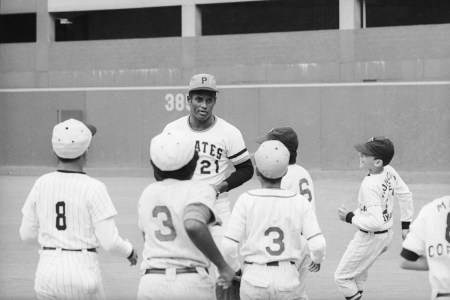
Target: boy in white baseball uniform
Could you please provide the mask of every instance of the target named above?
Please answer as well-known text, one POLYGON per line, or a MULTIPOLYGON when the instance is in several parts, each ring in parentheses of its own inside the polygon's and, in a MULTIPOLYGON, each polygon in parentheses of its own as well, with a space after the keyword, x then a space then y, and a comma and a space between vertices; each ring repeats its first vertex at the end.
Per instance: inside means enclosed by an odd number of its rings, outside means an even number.
MULTIPOLYGON (((195 148, 199 155, 199 159, 192 179, 202 181, 211 185, 215 188, 218 198, 215 204, 215 211, 222 224, 213 226, 211 230, 212 235, 218 247, 222 251, 221 243, 230 217, 230 201, 228 195, 229 191, 241 185, 252 178, 254 170, 249 153, 240 130, 231 124, 213 114, 213 109, 216 103, 218 90, 217 90, 215 76, 208 74, 197 74, 192 77, 189 86, 189 93, 187 100, 190 106, 190 114, 170 123, 165 127, 164 131, 171 130, 181 131, 195 141, 195 148), (235 169, 227 178, 227 170, 231 162, 235 169)), ((213 267, 210 272, 215 272, 213 267)))
POLYGON ((191 181, 199 156, 195 148, 195 140, 181 132, 173 131, 165 131, 152 139, 150 146, 150 156, 157 182, 150 184, 143 192, 138 203, 139 227, 143 232, 145 242, 141 267, 143 271, 138 290, 138 299, 165 299, 169 300, 180 299, 202 299, 206 300, 215 299, 215 278, 209 274, 207 269, 210 265, 210 260, 217 266, 220 277, 225 286, 229 286, 234 275, 234 271, 226 263, 211 236, 208 225, 216 223, 217 219, 213 209, 216 198, 215 190, 211 185, 200 181, 191 181))
POLYGON ((88 148, 91 142, 92 136, 96 131, 95 127, 70 119, 56 125, 53 130, 52 143, 54 152, 60 160, 57 171, 41 176, 35 183, 22 209, 23 216, 19 234, 24 242, 36 245, 36 240, 41 246, 39 263, 37 268, 35 282, 35 289, 38 299, 105 299, 98 258, 97 249, 100 245, 112 254, 126 258, 135 266, 137 260, 137 256, 130 242, 124 240, 120 237, 113 218, 117 213, 104 184, 97 180, 86 175, 83 171, 88 148))
POLYGON ((436 199, 424 206, 420 211, 417 217, 411 224, 411 229, 403 243, 401 268, 415 270, 429 270, 429 278, 432 290, 431 297, 432 300, 450 300, 450 194, 449 195, 436 199))
POLYGON ((412 195, 408 188, 394 168, 389 165, 394 155, 394 145, 387 137, 373 137, 366 142, 354 145, 360 156, 360 168, 364 168, 369 172, 362 182, 360 187, 358 199, 358 208, 353 212, 348 212, 344 205, 337 210, 340 220, 353 224, 359 229, 348 246, 338 266, 334 276, 336 284, 347 300, 353 300, 362 299, 364 284, 367 279, 369 269, 378 257, 387 250, 392 241, 393 233, 392 229, 393 217, 394 198, 398 199, 400 206, 400 217, 402 224, 402 239, 406 237, 414 212, 413 208, 412 195))
POLYGON ((252 190, 241 195, 234 206, 231 218, 223 242, 227 257, 236 257, 238 245, 241 241, 240 254, 244 262, 240 293, 241 299, 298 299, 300 294, 299 272, 296 265, 301 258, 301 252, 302 248, 299 236, 303 234, 307 240, 312 262, 310 267, 311 271, 318 271, 325 255, 326 244, 310 202, 304 197, 293 191, 280 189, 282 178, 287 173, 290 154, 287 148, 279 141, 270 140, 262 143, 255 154, 256 173, 261 185, 261 189, 252 190))
MULTIPOLYGON (((256 142, 261 143, 267 140, 277 140, 283 143, 289 151, 290 154, 288 170, 285 176, 283 176, 281 183, 281 188, 294 191, 302 195, 310 202, 312 210, 315 212, 315 196, 313 183, 310 175, 307 170, 296 163, 298 144, 298 137, 296 133, 292 128, 287 126, 288 127, 280 127, 271 129, 268 133, 256 142)), ((309 251, 307 247, 307 242, 304 236, 301 235, 302 258, 299 263, 298 268, 300 276, 300 299, 305 300, 309 299, 306 293, 306 277, 308 273, 308 267, 311 263, 309 256, 309 251)))

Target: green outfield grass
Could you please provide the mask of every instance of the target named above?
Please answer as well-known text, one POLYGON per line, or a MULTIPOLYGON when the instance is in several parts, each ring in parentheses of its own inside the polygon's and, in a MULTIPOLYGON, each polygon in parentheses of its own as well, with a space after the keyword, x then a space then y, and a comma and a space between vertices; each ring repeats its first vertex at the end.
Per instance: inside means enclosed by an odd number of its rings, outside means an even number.
MULTIPOLYGON (((312 172, 316 195, 316 203, 318 220, 327 241, 327 255, 320 272, 308 275, 307 292, 311 299, 322 299, 326 300, 343 299, 334 283, 333 274, 342 255, 356 230, 352 225, 338 221, 337 208, 340 204, 345 204, 350 209, 356 208, 357 202, 356 198, 363 174, 359 172, 338 172, 312 172)), ((0 265, 0 299, 36 299, 33 288, 34 276, 38 260, 38 249, 26 245, 20 240, 19 229, 21 218, 21 208, 29 191, 37 177, 23 176, 0 176, 0 234, 3 241, 0 245, 1 256, 0 265)), ((382 255, 370 270, 367 284, 364 293, 364 300, 396 299, 401 300, 429 299, 430 290, 427 272, 417 272, 401 270, 398 266, 401 240, 398 202, 394 209, 394 240, 388 252, 382 255)), ((119 213, 116 220, 121 236, 130 240, 139 252, 141 262, 143 240, 137 226, 137 202, 141 192, 154 178, 141 177, 99 177, 107 186, 114 203, 119 213)), ((127 260, 112 256, 100 249, 100 258, 104 284, 108 299, 135 299, 140 275, 139 266, 130 267, 127 260)), ((415 216, 423 205, 435 198, 450 193, 450 185, 449 174, 423 173, 405 173, 399 172, 413 193, 415 204, 415 216)), ((230 193, 233 203, 239 194, 246 190, 260 187, 258 182, 255 178, 230 193)))

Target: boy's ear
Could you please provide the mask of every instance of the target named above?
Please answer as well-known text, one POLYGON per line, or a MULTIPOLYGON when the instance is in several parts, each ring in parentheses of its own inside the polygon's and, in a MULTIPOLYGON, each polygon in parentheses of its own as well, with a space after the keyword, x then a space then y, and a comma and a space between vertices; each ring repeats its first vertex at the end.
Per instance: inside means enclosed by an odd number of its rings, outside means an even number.
POLYGON ((383 163, 382 159, 376 159, 375 164, 375 166, 379 167, 383 166, 383 163))

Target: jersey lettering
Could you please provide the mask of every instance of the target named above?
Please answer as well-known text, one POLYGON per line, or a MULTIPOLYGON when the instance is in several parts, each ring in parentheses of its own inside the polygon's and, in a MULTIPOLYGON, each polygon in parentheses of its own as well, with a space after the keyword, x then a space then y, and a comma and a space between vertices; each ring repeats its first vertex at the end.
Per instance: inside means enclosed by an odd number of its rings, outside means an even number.
MULTIPOLYGON (((211 172, 209 169, 211 166, 211 162, 207 160, 203 160, 199 163, 201 164, 200 171, 201 174, 211 174, 211 172)), ((217 160, 214 161, 215 166, 215 170, 214 168, 216 175, 219 171, 219 161, 217 160)))
POLYGON ((60 201, 56 203, 56 228, 59 230, 66 230, 67 226, 66 224, 65 207, 65 203, 64 201, 60 201))
POLYGON ((447 224, 445 236, 446 240, 450 243, 450 211, 447 215, 447 224))
POLYGON ((284 233, 280 228, 276 227, 270 227, 264 232, 265 236, 269 236, 271 232, 274 232, 278 234, 278 238, 274 238, 273 241, 274 244, 278 245, 278 250, 273 250, 269 247, 266 247, 266 250, 270 255, 277 256, 281 255, 284 251, 285 249, 285 245, 283 241, 284 237, 284 233))
POLYGON ((306 178, 302 178, 299 182, 300 194, 303 195, 308 195, 307 199, 310 203, 312 200, 312 194, 309 188, 309 183, 307 179, 306 178), (304 187, 303 189, 303 185, 306 185, 305 189, 304 187))
POLYGON ((201 142, 197 140, 195 144, 195 149, 197 152, 206 154, 214 158, 220 159, 222 155, 223 151, 223 149, 215 145, 205 141, 201 142))
POLYGON ((159 230, 155 231, 155 235, 157 239, 164 242, 167 241, 173 241, 176 237, 177 235, 173 225, 173 223, 170 211, 167 206, 155 206, 155 207, 152 212, 152 214, 154 218, 158 218, 158 215, 161 214, 165 215, 166 220, 162 222, 162 227, 169 229, 169 233, 167 234, 162 233, 162 230, 159 230))

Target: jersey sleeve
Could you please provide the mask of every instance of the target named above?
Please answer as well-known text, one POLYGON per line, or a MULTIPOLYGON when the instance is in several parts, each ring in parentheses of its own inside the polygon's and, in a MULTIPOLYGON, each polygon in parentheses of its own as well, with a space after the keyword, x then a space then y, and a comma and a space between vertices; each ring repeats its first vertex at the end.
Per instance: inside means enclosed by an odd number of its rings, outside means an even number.
POLYGON ((241 195, 237 200, 233 208, 229 223, 224 236, 229 239, 230 239, 236 242, 240 242, 243 235, 246 229, 246 210, 245 206, 246 200, 244 195, 241 195))
POLYGON ((402 244, 403 248, 412 251, 420 256, 424 256, 426 251, 425 240, 426 218, 426 207, 422 208, 417 217, 412 223, 410 227, 410 231, 405 239, 402 244))
POLYGON ((105 185, 102 183, 98 183, 93 190, 90 197, 90 201, 88 203, 88 207, 92 222, 94 225, 99 222, 107 219, 116 215, 117 215, 117 212, 107 190, 105 185))
POLYGON ((39 223, 37 214, 36 209, 36 202, 39 195, 39 181, 36 181, 27 197, 24 205, 21 211, 22 211, 23 217, 26 218, 33 223, 39 223))
POLYGON ((242 135, 240 131, 236 127, 232 126, 229 131, 228 135, 228 139, 227 156, 231 161, 235 165, 239 164, 249 159, 250 159, 250 155, 247 149, 242 135))
POLYGON ((309 239, 317 235, 321 234, 321 230, 318 223, 317 218, 312 208, 310 203, 306 199, 302 199, 303 203, 303 208, 302 229, 302 234, 306 237, 304 238, 309 239))
POLYGON ((400 176, 396 172, 396 179, 397 183, 395 189, 394 188, 395 198, 398 198, 400 209, 400 220, 403 222, 411 222, 413 218, 414 211, 412 195, 408 187, 404 182, 400 176))
POLYGON ((215 213, 214 206, 216 198, 216 193, 214 188, 210 185, 203 182, 193 181, 191 182, 193 185, 191 189, 190 188, 189 198, 185 204, 186 206, 191 205, 201 204, 206 206, 211 211, 213 220, 210 224, 214 224, 220 221, 215 213))

